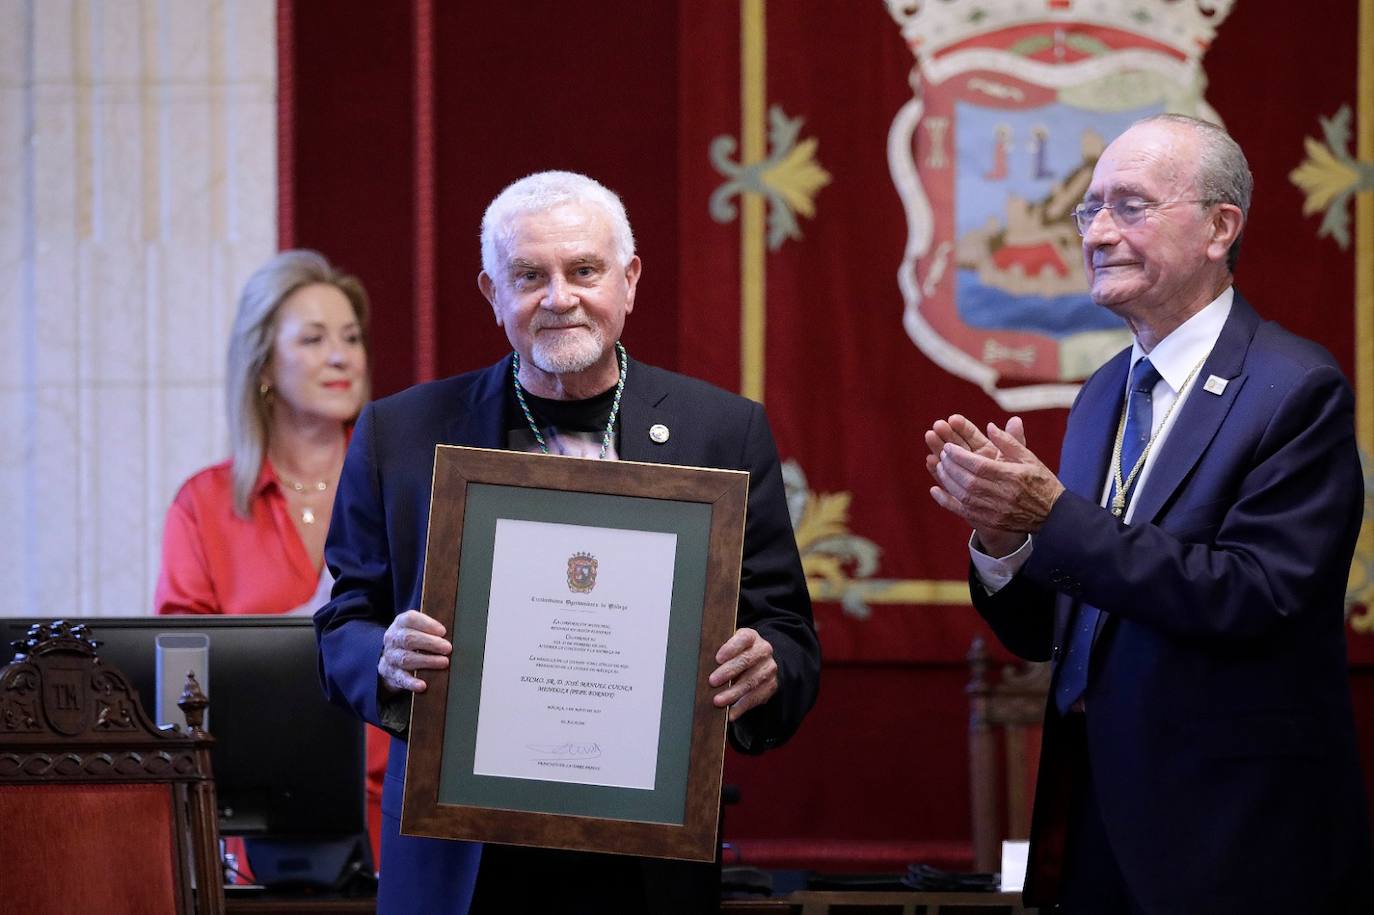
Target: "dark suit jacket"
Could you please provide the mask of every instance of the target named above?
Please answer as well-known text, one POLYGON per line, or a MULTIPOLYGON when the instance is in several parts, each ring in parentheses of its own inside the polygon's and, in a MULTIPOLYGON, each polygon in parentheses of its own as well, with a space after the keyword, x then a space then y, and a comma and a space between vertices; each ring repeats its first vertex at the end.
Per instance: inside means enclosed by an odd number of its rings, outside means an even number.
MULTIPOLYGON (((505 448, 505 392, 512 379, 508 357, 486 369, 416 387, 366 406, 357 422, 340 482, 325 554, 336 580, 332 601, 316 614, 322 675, 328 695, 372 723, 385 727, 378 701, 377 667, 384 631, 397 613, 420 605, 434 446, 439 443, 505 448)), ((759 752, 788 740, 816 699, 819 674, 819 647, 813 629, 809 597, 785 503, 781 469, 762 406, 699 381, 631 361, 622 400, 618 451, 621 459, 750 471, 750 480, 737 625, 754 628, 773 645, 781 688, 771 701, 745 715, 731 730, 732 743, 746 752, 759 752), (655 424, 667 426, 671 434, 664 444, 653 443, 647 432, 655 424)), ((406 751, 404 734, 395 730, 383 799, 383 814, 398 817, 406 751)), ((399 863, 385 860, 383 882, 399 863)))
MULTIPOLYGON (((1059 472, 1066 491, 1034 538, 1031 557, 1009 585, 991 597, 974 581, 974 602, 1008 648, 1027 659, 1059 661, 1071 611, 1080 600, 1106 610, 1096 634, 1085 701, 1089 758, 1102 817, 1127 883, 1150 912, 1357 911, 1357 884, 1371 879, 1369 833, 1349 694, 1342 601, 1361 516, 1363 484, 1354 437, 1352 391, 1328 352, 1265 321, 1237 294, 1232 311, 1137 498, 1129 527, 1099 506, 1124 393, 1130 351, 1119 354, 1086 382, 1070 413, 1059 472), (1219 396, 1202 388, 1212 374, 1228 382, 1219 396)), ((1048 707, 1033 823, 1027 902, 1054 899, 1061 856, 1069 766, 1053 701, 1048 707)))

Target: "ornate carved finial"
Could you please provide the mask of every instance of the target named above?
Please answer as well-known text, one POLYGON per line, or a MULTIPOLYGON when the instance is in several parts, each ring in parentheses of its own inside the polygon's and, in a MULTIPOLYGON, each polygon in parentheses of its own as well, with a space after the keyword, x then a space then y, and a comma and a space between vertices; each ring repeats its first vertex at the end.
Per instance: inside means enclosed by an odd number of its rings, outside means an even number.
POLYGON ((11 641, 11 645, 16 652, 15 659, 19 660, 35 655, 58 651, 71 652, 92 657, 101 643, 91 637, 90 629, 84 624, 73 625, 64 620, 57 619, 49 622, 37 623, 31 626, 23 639, 11 641))
POLYGON ((205 710, 208 705, 208 699, 202 689, 193 671, 188 671, 187 680, 177 704, 184 714, 189 730, 194 733, 202 731, 205 710))

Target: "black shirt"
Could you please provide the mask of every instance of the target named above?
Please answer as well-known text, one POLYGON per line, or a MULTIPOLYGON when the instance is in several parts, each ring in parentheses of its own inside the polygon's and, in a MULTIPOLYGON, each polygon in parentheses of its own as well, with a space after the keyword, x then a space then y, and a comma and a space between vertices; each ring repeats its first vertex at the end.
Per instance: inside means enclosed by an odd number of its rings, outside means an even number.
MULTIPOLYGON (((563 455, 599 457, 606 426, 614 402, 615 386, 599 394, 583 400, 555 400, 537 396, 522 388, 524 399, 547 445, 549 453, 563 455)), ((512 386, 506 386, 506 411, 507 449, 538 453, 542 451, 517 400, 512 386)), ((617 441, 620 423, 618 416, 605 459, 617 459, 617 441)))

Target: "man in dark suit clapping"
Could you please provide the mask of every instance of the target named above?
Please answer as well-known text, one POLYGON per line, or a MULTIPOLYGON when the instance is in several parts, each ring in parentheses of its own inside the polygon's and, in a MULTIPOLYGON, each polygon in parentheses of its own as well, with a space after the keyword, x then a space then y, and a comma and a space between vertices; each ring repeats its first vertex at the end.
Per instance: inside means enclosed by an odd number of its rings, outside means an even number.
POLYGON ((960 414, 938 422, 926 434, 935 501, 973 525, 971 590, 975 605, 1012 652, 1054 664, 1033 821, 1025 901, 1085 913, 1349 913, 1374 911, 1368 815, 1359 769, 1346 666, 1343 595, 1360 521, 1363 484, 1354 436, 1352 391, 1330 353, 1261 319, 1232 285, 1232 271, 1250 202, 1252 179, 1241 149, 1218 126, 1164 114, 1136 123, 1103 151, 1084 201, 1075 209, 1093 301, 1125 319, 1136 341, 1087 380, 1070 413, 1057 478, 1028 447, 1021 419, 982 430, 960 414))

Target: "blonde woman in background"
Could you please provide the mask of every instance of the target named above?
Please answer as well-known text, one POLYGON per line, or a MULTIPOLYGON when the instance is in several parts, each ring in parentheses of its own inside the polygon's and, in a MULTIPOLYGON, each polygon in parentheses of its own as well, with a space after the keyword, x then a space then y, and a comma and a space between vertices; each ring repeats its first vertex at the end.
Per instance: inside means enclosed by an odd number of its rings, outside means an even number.
MULTIPOLYGON (((166 516, 155 606, 157 614, 307 614, 327 602, 333 580, 322 559, 335 490, 352 425, 369 394, 367 326, 370 303, 360 282, 311 250, 281 252, 252 275, 241 293, 228 351, 226 397, 232 456, 193 475, 179 490, 166 516)), ((386 735, 368 727, 368 819, 375 859, 379 849, 380 793, 387 752, 386 735)))

